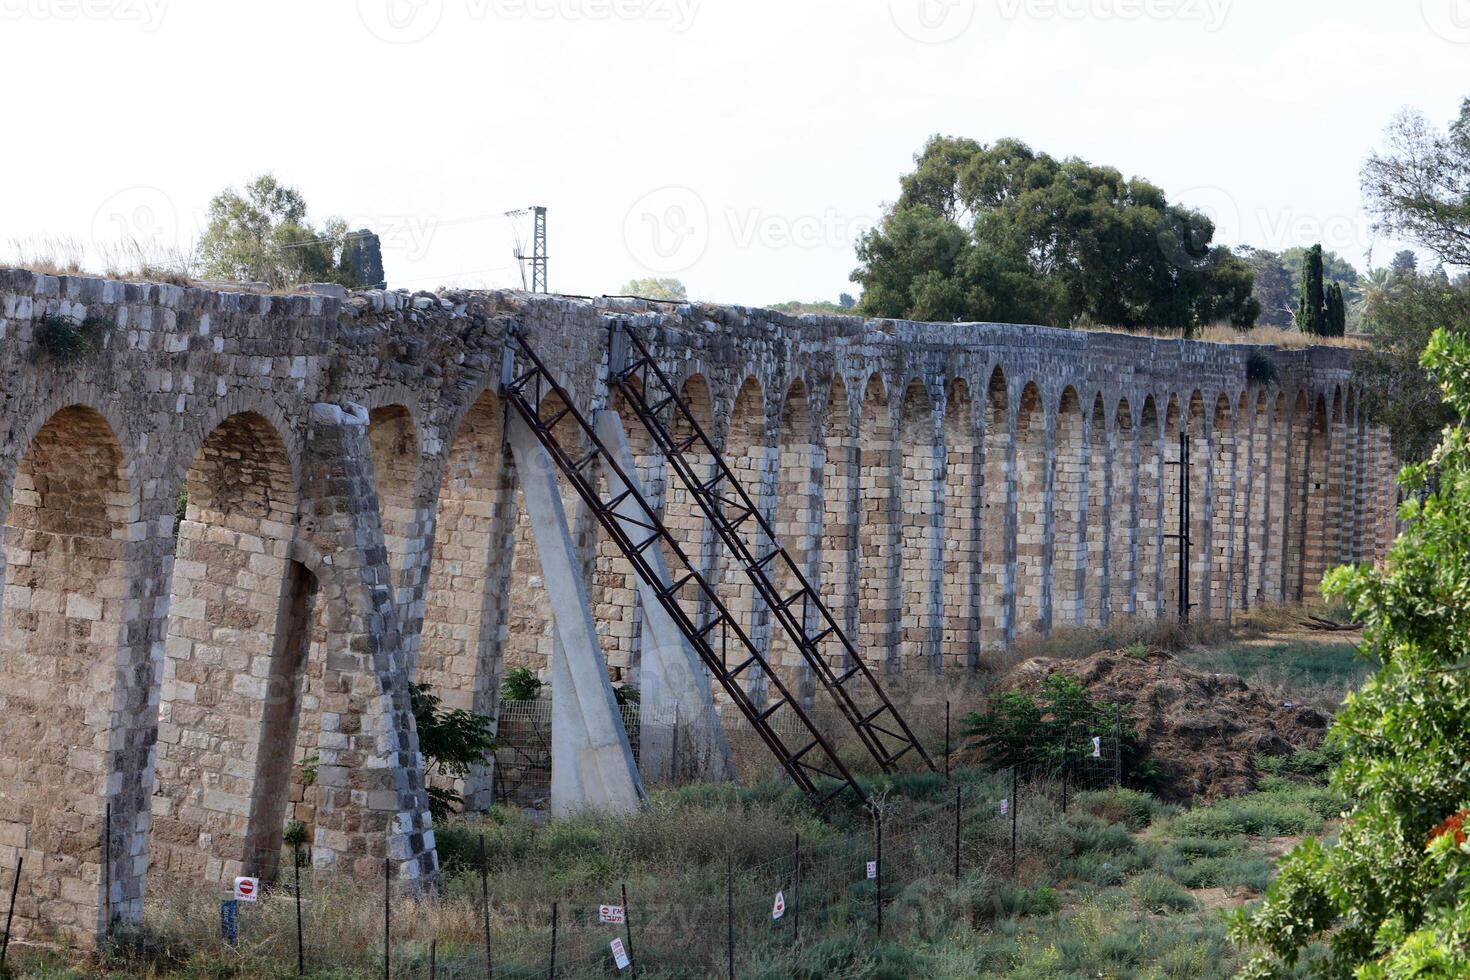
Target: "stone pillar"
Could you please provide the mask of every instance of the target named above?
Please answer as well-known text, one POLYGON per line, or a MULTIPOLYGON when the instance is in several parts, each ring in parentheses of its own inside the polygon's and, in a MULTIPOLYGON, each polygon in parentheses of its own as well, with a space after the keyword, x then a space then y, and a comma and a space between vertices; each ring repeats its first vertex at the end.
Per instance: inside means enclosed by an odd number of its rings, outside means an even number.
POLYGON ((570 534, 552 461, 518 414, 508 419, 508 436, 533 530, 554 620, 553 679, 552 810, 561 817, 588 810, 631 814, 642 803, 643 789, 608 676, 575 546, 570 534))

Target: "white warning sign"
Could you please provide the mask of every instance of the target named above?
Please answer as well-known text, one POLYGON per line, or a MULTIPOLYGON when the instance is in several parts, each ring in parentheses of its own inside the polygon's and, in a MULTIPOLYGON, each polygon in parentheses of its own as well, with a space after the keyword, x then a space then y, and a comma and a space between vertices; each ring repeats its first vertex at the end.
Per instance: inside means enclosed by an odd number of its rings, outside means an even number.
POLYGON ((237 877, 234 882, 234 898, 239 901, 252 902, 257 902, 260 889, 259 879, 252 877, 237 877))
POLYGON ((867 876, 868 880, 876 880, 878 876, 878 863, 875 861, 869 861, 866 866, 867 876))
POLYGON ((775 897, 772 912, 772 916, 773 920, 780 920, 784 915, 786 911, 786 904, 784 896, 784 892, 778 892, 775 897))
POLYGON ((1009 798, 1001 799, 999 807, 1001 816, 1006 816, 1009 812, 1009 798))
POLYGON ((1102 738, 1097 736, 1092 737, 1093 749, 1093 758, 1101 759, 1102 755, 1102 738))
POLYGON ((603 924, 611 924, 620 925, 625 923, 626 919, 624 907, 618 906, 603 905, 599 907, 599 921, 603 924))
POLYGON ((630 965, 630 960, 623 942, 621 939, 613 939, 610 945, 615 963, 619 971, 627 969, 630 965))

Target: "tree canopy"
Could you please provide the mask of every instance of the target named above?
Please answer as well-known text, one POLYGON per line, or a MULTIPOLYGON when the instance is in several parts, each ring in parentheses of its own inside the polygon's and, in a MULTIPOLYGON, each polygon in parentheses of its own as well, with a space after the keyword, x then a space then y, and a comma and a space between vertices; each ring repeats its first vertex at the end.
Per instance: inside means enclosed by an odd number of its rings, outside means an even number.
POLYGON ((935 136, 917 157, 915 170, 902 178, 900 198, 858 245, 859 266, 852 279, 865 287, 860 309, 870 315, 929 320, 983 320, 1173 328, 1187 331, 1221 320, 1243 328, 1253 325, 1259 312, 1247 262, 1213 242, 1215 226, 1204 214, 1170 203, 1155 184, 1074 158, 1058 160, 1013 139, 985 145, 972 140, 935 136))
POLYGON ((329 282, 351 287, 377 284, 360 280, 363 269, 381 276, 381 256, 374 261, 362 255, 362 246, 377 241, 368 231, 351 232, 340 218, 328 218, 318 227, 309 222, 306 201, 298 189, 281 184, 273 175, 263 174, 247 184, 242 192, 229 187, 210 201, 208 225, 198 247, 201 272, 205 278, 264 282, 277 289, 308 282, 329 282))
POLYGON ((687 289, 680 279, 674 278, 661 278, 650 277, 630 280, 622 286, 622 294, 649 299, 683 302, 688 300, 687 289))
POLYGON ((1387 150, 1372 155, 1362 170, 1364 195, 1381 231, 1400 236, 1434 251, 1444 264, 1470 268, 1470 97, 1462 101, 1459 115, 1446 132, 1437 131, 1418 110, 1405 110, 1389 125, 1387 150))
MULTIPOLYGON (((1470 674, 1470 505, 1470 431, 1463 424, 1448 428, 1431 461, 1406 468, 1401 479, 1410 496, 1401 513, 1408 528, 1379 566, 1339 569, 1329 575, 1323 591, 1343 598, 1365 627, 1365 649, 1382 662, 1379 672, 1345 702, 1330 736, 1345 755, 1332 780, 1344 797, 1358 801, 1346 817, 1335 845, 1309 840, 1287 855, 1264 903, 1238 917, 1235 937, 1257 951, 1245 977, 1280 976, 1305 958, 1319 975, 1371 978, 1459 978, 1470 974, 1470 847, 1465 828, 1470 806, 1470 674)), ((1424 365, 1441 384, 1451 414, 1458 419, 1470 415, 1470 344, 1464 336, 1439 330, 1424 355, 1424 365)))

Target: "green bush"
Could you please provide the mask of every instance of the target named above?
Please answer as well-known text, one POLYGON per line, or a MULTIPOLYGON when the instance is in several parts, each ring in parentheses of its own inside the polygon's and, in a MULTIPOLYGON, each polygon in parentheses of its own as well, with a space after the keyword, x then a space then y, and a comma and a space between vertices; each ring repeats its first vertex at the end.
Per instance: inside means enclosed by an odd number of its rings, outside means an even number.
POLYGON ((994 894, 993 905, 998 917, 1012 917, 1043 916, 1055 913, 1060 909, 1060 898, 1054 889, 1044 886, 1030 888, 1026 887, 1005 885, 997 888, 994 894))
POLYGON ((1180 835, 1225 838, 1239 836, 1277 837, 1316 832, 1323 826, 1320 801, 1283 793, 1256 793, 1188 811, 1172 819, 1168 825, 1169 832, 1180 835))
POLYGON ((1164 875, 1154 872, 1149 872, 1139 876, 1133 883, 1132 888, 1134 899, 1143 910, 1157 914, 1179 913, 1194 910, 1197 906, 1197 902, 1191 894, 1177 883, 1164 875))
POLYGON ((1072 800, 1072 805, 1080 812, 1090 814, 1111 823, 1122 824, 1131 830, 1138 831, 1147 827, 1156 819, 1174 814, 1177 809, 1144 792, 1123 788, 1116 788, 1107 790, 1078 793, 1072 800))

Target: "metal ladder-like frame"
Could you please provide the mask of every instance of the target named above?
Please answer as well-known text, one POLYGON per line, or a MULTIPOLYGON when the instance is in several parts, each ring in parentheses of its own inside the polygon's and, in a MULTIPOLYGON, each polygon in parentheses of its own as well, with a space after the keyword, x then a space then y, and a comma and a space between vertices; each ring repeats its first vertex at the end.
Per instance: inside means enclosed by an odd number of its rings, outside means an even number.
POLYGON ((830 694, 867 749, 885 772, 895 772, 902 757, 915 753, 932 772, 936 766, 789 552, 783 547, 768 520, 740 482, 637 332, 621 320, 610 326, 610 383, 658 444, 737 563, 741 566, 816 678, 830 694), (795 583, 795 590, 782 594, 767 572, 777 566, 795 583), (687 455, 692 448, 714 462, 710 476, 701 475, 687 455), (758 548, 770 549, 757 557, 741 530, 749 524, 758 548), (679 438, 671 432, 674 421, 688 432, 679 438), (832 663, 841 662, 841 673, 832 663))
POLYGON ((661 520, 654 506, 638 491, 636 478, 624 472, 619 462, 524 338, 513 333, 508 339, 500 389, 510 408, 523 420, 637 574, 656 593, 661 604, 709 670, 794 781, 821 810, 849 790, 860 803, 868 798, 836 753, 719 598, 714 584, 706 580, 661 520), (696 625, 678 598, 680 591, 693 583, 712 611, 706 623, 696 625), (758 706, 740 680, 753 667, 765 672, 776 697, 758 706), (770 722, 784 707, 797 721, 803 735, 797 744, 789 744, 770 722), (672 567, 671 582, 663 582, 648 558, 649 548, 662 545, 672 567), (598 487, 599 467, 615 475, 626 489, 615 496, 605 496, 598 487), (572 453, 557 433, 557 426, 565 421, 575 427, 585 445, 572 453), (631 500, 637 507, 637 518, 616 512, 631 500), (541 407, 546 396, 556 396, 548 416, 543 416, 541 407), (626 525, 634 525, 641 540, 634 540, 626 525), (515 359, 517 352, 523 362, 518 368, 515 359), (731 666, 732 654, 739 662, 731 666))

